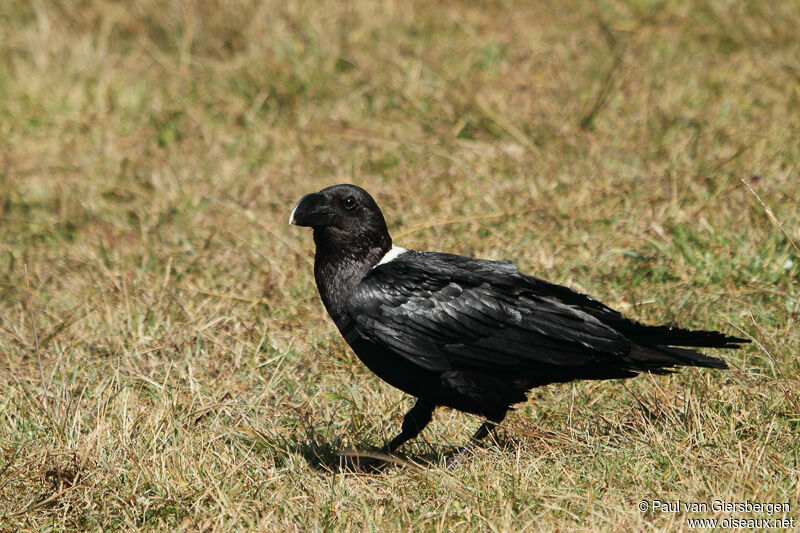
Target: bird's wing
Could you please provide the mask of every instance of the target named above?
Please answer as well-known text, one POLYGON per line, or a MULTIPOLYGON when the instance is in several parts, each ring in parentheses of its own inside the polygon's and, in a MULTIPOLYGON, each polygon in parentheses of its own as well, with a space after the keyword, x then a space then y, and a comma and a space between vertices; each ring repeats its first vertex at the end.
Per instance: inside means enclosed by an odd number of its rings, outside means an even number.
POLYGON ((577 306, 567 304, 549 294, 532 290, 530 281, 508 262, 495 262, 434 253, 408 252, 368 273, 348 300, 347 313, 360 334, 422 367, 432 370, 471 369, 513 370, 522 367, 535 368, 537 364, 575 367, 624 358, 632 344, 617 332, 577 306))
POLYGON ((536 277, 521 274, 517 270, 517 275, 527 286, 527 290, 540 295, 545 295, 567 306, 587 313, 634 343, 643 346, 678 346, 738 348, 740 343, 749 343, 747 339, 732 337, 716 331, 686 329, 669 325, 650 326, 625 317, 617 311, 590 297, 564 286, 558 285, 536 277))

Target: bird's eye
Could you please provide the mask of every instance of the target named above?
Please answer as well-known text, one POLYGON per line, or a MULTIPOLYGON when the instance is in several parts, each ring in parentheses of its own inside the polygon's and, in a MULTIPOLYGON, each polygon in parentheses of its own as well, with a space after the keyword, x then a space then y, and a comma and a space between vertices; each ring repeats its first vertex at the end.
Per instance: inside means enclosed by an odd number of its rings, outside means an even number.
POLYGON ((352 197, 348 197, 344 199, 343 205, 346 210, 353 210, 356 206, 357 205, 356 200, 352 197))

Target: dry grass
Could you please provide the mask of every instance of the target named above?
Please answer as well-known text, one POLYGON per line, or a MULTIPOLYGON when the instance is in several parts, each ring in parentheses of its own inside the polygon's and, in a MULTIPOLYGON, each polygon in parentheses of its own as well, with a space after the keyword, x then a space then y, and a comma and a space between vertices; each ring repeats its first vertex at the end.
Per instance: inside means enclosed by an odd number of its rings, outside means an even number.
POLYGON ((789 501, 797 518, 798 485, 800 259, 789 239, 800 242, 800 51, 798 2, 569 2, 561 4, 392 2, 223 2, 219 0, 34 2, 7 0, 0 4, 0 395, 0 530, 266 529, 437 530, 666 530, 686 528, 686 515, 639 513, 639 499, 789 501), (401 245, 513 260, 522 269, 594 294, 637 318, 739 332, 758 341, 737 353, 716 353, 730 362, 729 372, 687 370, 675 376, 545 387, 508 419, 500 438, 452 473, 438 467, 442 455, 466 439, 479 422, 474 417, 441 410, 419 440, 404 449, 409 459, 435 462, 422 470, 394 468, 375 476, 338 472, 335 451, 375 446, 394 433, 410 400, 372 376, 349 352, 322 310, 312 281, 310 233, 286 226, 289 209, 302 194, 338 182, 357 182, 377 196, 401 245), (775 214, 772 218, 739 179, 743 178, 775 214))

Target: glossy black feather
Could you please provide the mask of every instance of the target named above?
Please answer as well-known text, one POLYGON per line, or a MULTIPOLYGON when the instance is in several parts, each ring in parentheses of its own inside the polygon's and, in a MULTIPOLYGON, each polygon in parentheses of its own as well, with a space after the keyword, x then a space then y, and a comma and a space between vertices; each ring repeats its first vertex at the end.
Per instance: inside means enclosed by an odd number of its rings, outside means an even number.
POLYGON ((554 381, 564 381, 571 369, 576 369, 575 377, 582 377, 581 369, 601 365, 632 372, 651 371, 660 367, 691 365, 725 368, 724 362, 691 351, 657 347, 646 350, 637 347, 636 341, 650 338, 673 345, 697 342, 727 347, 740 340, 714 332, 698 332, 640 325, 625 319, 618 313, 598 302, 567 289, 521 273, 508 262, 497 262, 437 253, 408 251, 387 264, 377 266, 365 275, 347 302, 346 313, 359 333, 422 368, 434 371, 454 370, 515 372, 522 375, 535 374, 541 364, 564 367, 561 372, 550 373, 554 381), (629 335, 624 335, 617 329, 620 325, 629 335))

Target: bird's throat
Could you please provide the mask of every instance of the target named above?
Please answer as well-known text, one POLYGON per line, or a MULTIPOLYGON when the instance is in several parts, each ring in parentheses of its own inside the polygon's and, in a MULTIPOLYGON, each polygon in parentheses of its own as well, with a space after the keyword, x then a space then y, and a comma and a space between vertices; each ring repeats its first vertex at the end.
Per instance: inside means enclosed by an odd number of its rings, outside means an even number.
POLYGON ((340 245, 337 238, 324 228, 314 228, 314 238, 316 246, 314 271, 316 284, 322 300, 329 314, 339 327, 344 315, 347 301, 364 276, 381 260, 392 247, 390 236, 375 242, 364 241, 359 243, 357 239, 350 239, 345 246, 340 245))

